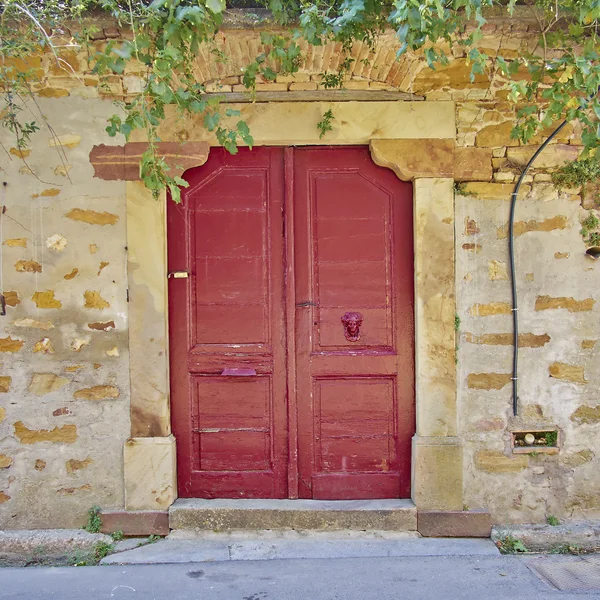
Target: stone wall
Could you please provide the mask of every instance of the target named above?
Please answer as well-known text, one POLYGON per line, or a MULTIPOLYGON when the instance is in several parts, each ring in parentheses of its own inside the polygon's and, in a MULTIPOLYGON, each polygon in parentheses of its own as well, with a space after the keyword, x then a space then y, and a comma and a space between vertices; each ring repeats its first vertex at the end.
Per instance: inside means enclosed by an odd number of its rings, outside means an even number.
MULTIPOLYGON (((580 189, 558 193, 549 182, 551 170, 582 150, 577 126, 569 125, 545 151, 523 185, 516 216, 517 279, 520 296, 520 414, 513 418, 511 392, 512 322, 506 227, 514 180, 543 137, 524 147, 509 137, 515 114, 500 77, 469 79, 470 67, 459 48, 448 48, 453 58, 449 66, 431 71, 417 54, 393 62, 398 43, 390 33, 372 51, 358 43, 352 53, 356 60, 344 87, 361 92, 399 91, 416 96, 412 100, 455 102, 456 142, 409 144, 412 177, 422 164, 430 175, 455 179, 456 264, 458 433, 464 449, 464 503, 468 508, 488 507, 496 522, 543 521, 549 513, 562 518, 599 517, 600 480, 597 476, 600 441, 594 434, 600 420, 596 368, 600 328, 595 294, 600 282, 596 263, 586 255, 580 222, 590 213, 582 207, 580 189), (512 454, 512 430, 555 428, 560 432, 558 453, 512 454), (432 171, 433 157, 451 156, 448 170, 432 171)), ((3 226, 3 287, 9 304, 0 346, 3 358, 0 380, 0 527, 57 527, 81 524, 90 505, 115 508, 124 506, 122 447, 128 436, 169 436, 168 410, 163 410, 160 422, 144 424, 139 416, 155 401, 167 406, 167 372, 144 376, 142 352, 131 371, 138 422, 130 429, 128 342, 126 192, 133 198, 129 236, 142 240, 144 223, 154 231, 164 215, 155 205, 142 219, 142 201, 152 202, 136 183, 95 179, 89 154, 95 146, 120 143, 104 134, 105 118, 114 112, 113 98, 125 98, 140 87, 139 71, 128 69, 123 76, 100 80, 89 71, 85 54, 68 49, 62 55, 78 75, 56 68, 50 55, 30 58, 29 64, 39 69, 38 100, 55 131, 41 130, 23 158, 5 142, 13 160, 0 159, 2 180, 7 180, 3 226)), ((288 102, 284 110, 294 122, 287 143, 348 143, 347 139, 376 139, 381 132, 361 129, 370 105, 347 103, 334 111, 333 130, 320 142, 314 128, 328 102, 308 106, 288 102), (311 128, 305 137, 297 128, 311 128)), ((215 42, 231 61, 213 62, 208 51, 198 58, 197 73, 209 91, 240 92, 240 70, 261 47, 256 30, 232 30, 215 42)), ((311 50, 299 74, 259 83, 258 92, 319 92, 321 72, 337 67, 340 48, 330 45, 311 50)), ((511 25, 491 19, 480 45, 490 53, 515 54, 535 40, 526 21, 511 25)), ((157 269, 143 279, 133 271, 148 258, 130 255, 130 281, 142 289, 147 314, 164 316, 164 306, 153 305, 154 287, 164 286, 157 269)), ((198 125, 171 122, 164 127, 164 141, 214 142, 198 125)), ((239 106, 250 121, 263 127, 261 104, 239 106)), ((109 24, 97 34, 99 44, 125 33, 109 24)), ((415 121, 386 124, 397 129, 398 138, 419 124, 415 121)), ((143 329, 144 315, 132 314, 132 329, 143 329)), ((161 250, 153 249, 153 264, 165 260, 161 250)), ((156 331, 164 336, 164 327, 157 320, 156 331)))
POLYGON ((37 528, 78 526, 85 523, 87 509, 94 505, 118 507, 123 505, 123 444, 130 432, 129 401, 127 273, 125 183, 94 180, 89 154, 94 143, 106 142, 105 121, 115 108, 108 102, 73 98, 50 100, 39 98, 39 107, 53 127, 39 131, 21 160, 5 132, 0 140, 13 157, 0 159, 0 203, 7 208, 2 218, 2 288, 7 300, 7 315, 0 317, 0 439, 0 528, 37 528))

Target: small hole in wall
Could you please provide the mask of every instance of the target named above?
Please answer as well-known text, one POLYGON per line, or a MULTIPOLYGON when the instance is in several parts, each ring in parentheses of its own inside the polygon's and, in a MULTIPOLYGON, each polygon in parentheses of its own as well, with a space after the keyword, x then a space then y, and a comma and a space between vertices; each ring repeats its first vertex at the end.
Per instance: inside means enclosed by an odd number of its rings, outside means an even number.
POLYGON ((511 431, 513 454, 529 454, 538 453, 553 454, 558 453, 560 442, 560 433, 558 429, 554 428, 543 428, 545 429, 511 431))

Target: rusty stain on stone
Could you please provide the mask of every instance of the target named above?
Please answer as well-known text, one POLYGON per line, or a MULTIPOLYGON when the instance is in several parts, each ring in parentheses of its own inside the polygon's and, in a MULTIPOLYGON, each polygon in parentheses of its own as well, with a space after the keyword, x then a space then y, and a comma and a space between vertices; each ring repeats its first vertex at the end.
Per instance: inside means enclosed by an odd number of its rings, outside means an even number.
POLYGON ((55 352, 51 341, 48 337, 44 337, 35 344, 33 348, 33 353, 38 353, 51 354, 55 352))
POLYGON ((1 423, 5 420, 6 414, 6 410, 4 407, 0 407, 0 423, 1 423))
POLYGON ((10 500, 12 498, 5 493, 6 492, 1 491, 0 492, 0 504, 2 504, 10 500))
POLYGON ((78 492, 87 492, 92 490, 91 484, 85 484, 79 487, 69 488, 61 488, 57 490, 57 494, 62 495, 72 495, 78 492))
POLYGON ((28 387, 28 391, 36 395, 41 396, 58 390, 65 386, 70 380, 64 377, 59 376, 53 373, 34 373, 32 375, 30 383, 28 387))
POLYGON ((115 329, 115 324, 113 320, 106 322, 100 322, 88 323, 88 326, 90 329, 102 331, 107 331, 111 329, 115 329))
MULTIPOLYGON (((0 393, 6 393, 10 391, 11 381, 12 383, 12 377, 10 376, 0 376, 0 393)), ((3 417, 0 421, 1 423, 3 419, 3 417)))
POLYGON ((82 365, 73 365, 65 367, 65 371, 70 372, 75 372, 80 370, 84 368, 82 365))
MULTIPOLYGON (((508 346, 513 344, 513 333, 498 333, 475 335, 466 331, 465 336, 465 341, 469 343, 485 345, 499 345, 508 346)), ((540 348, 549 342, 551 338, 548 334, 521 333, 518 337, 520 347, 525 348, 540 348)))
POLYGON ((54 328, 54 324, 48 321, 44 322, 35 320, 30 318, 25 318, 23 319, 18 319, 13 322, 13 325, 18 327, 31 328, 46 330, 54 328))
POLYGON ((549 375, 550 377, 575 383, 584 384, 589 383, 585 378, 584 371, 584 367, 579 365, 571 365, 564 363, 556 362, 549 366, 549 375))
POLYGON ((90 224, 105 226, 106 225, 114 225, 119 220, 119 216, 108 212, 99 212, 87 209, 74 208, 65 215, 68 218, 77 221, 84 222, 90 224))
POLYGON ((106 385, 101 385, 88 388, 86 388, 76 391, 73 395, 75 399, 86 400, 94 400, 115 399, 119 397, 120 393, 117 387, 106 385))
POLYGON ((480 450, 475 455, 475 467, 489 473, 515 473, 527 468, 529 460, 527 455, 519 455, 512 457, 505 456, 502 452, 490 450, 480 450))
POLYGON ((97 275, 100 276, 101 273, 103 269, 107 267, 110 263, 106 261, 101 261, 97 275))
POLYGON ((15 263, 15 270, 19 272, 42 273, 42 268, 41 264, 33 260, 20 260, 15 263))
POLYGON ((489 390, 500 390, 511 382, 511 374, 507 373, 470 373, 467 378, 467 384, 470 389, 489 390))
POLYGON ((38 308, 47 309, 56 309, 62 307, 62 303, 54 297, 54 290, 47 290, 42 292, 36 292, 32 295, 32 299, 38 308))
POLYGON ((554 254, 554 258, 557 259, 564 259, 569 258, 570 254, 569 252, 557 252, 554 254))
POLYGON ((3 244, 9 247, 21 247, 26 248, 27 246, 27 238, 12 238, 4 241, 3 244))
POLYGON ((15 434, 21 443, 26 444, 32 444, 40 442, 65 443, 74 443, 77 439, 77 427, 73 424, 68 424, 48 430, 43 429, 39 430, 35 430, 27 428, 22 421, 18 421, 14 425, 15 434))
POLYGON ((584 349, 592 349, 595 347, 597 340, 587 339, 586 340, 582 340, 581 344, 581 348, 584 349))
POLYGON ((465 221, 464 236, 472 236, 480 233, 480 229, 477 225, 476 221, 467 216, 465 217, 465 221))
POLYGON ((73 414, 71 410, 67 407, 62 407, 57 409, 52 412, 52 415, 56 417, 61 416, 69 415, 73 414))
POLYGON ((506 302, 492 302, 485 304, 475 304, 469 309, 469 313, 473 316, 489 316, 501 314, 511 314, 511 305, 506 302))
POLYGON ((0 469, 4 469, 8 468, 12 465, 13 461, 12 457, 2 454, 0 454, 0 469))
POLYGON ((77 471, 86 469, 89 465, 95 462, 89 456, 84 460, 79 460, 73 459, 67 460, 65 464, 66 468, 67 474, 72 475, 77 471))
POLYGON ((482 248, 483 247, 479 244, 473 243, 466 243, 462 245, 463 249, 474 253, 478 253, 481 252, 482 248))
POLYGON ((78 268, 74 268, 71 272, 65 275, 64 274, 64 279, 67 280, 71 280, 75 278, 78 274, 79 273, 79 269, 78 268))
POLYGON ((42 459, 36 459, 34 466, 35 470, 39 471, 43 471, 46 467, 47 463, 42 459))
POLYGON ((92 255, 97 253, 99 248, 98 247, 96 244, 90 244, 89 247, 90 254, 92 254, 92 255))
POLYGON ((527 273, 525 278, 526 282, 533 282, 534 280, 534 273, 527 273))
POLYGON ((102 310, 111 307, 109 303, 101 297, 99 291, 94 291, 86 290, 84 294, 85 301, 84 308, 91 309, 95 309, 102 310))
POLYGON ((584 405, 579 407, 570 417, 571 421, 581 425, 582 424, 586 424, 595 425, 600 422, 600 405, 593 407, 584 405))
POLYGON ((20 351, 23 346, 25 342, 23 340, 13 339, 9 336, 5 338, 0 338, 0 352, 8 352, 15 353, 20 351))
MULTIPOLYGON (((542 221, 532 220, 515 222, 514 227, 514 236, 517 237, 529 232, 548 232, 556 230, 564 230, 568 225, 568 217, 561 215, 559 215, 542 221)), ((497 235, 498 239, 504 239, 508 237, 508 224, 501 226, 497 231, 497 235)))
POLYGON ((535 310, 538 311, 553 309, 566 309, 570 312, 578 312, 591 311, 595 303, 594 298, 589 298, 582 300, 576 300, 571 297, 561 297, 537 296, 535 304, 535 310))
POLYGON ((4 292, 5 301, 7 306, 14 307, 21 303, 19 299, 16 291, 6 291, 8 292, 4 292))

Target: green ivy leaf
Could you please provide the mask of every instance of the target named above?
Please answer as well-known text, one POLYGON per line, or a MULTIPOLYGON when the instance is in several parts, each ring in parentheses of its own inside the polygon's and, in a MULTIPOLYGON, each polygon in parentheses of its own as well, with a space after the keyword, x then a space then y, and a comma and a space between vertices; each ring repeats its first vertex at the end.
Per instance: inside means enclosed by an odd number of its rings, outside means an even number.
POLYGON ((225 0, 205 0, 207 8, 213 13, 218 14, 224 11, 226 7, 226 3, 225 0))

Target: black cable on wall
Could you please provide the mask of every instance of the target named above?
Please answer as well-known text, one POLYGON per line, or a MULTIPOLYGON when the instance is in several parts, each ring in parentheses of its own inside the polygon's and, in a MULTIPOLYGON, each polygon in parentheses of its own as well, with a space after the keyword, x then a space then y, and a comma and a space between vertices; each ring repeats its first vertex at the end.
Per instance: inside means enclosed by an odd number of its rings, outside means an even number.
POLYGON ((514 220, 517 197, 522 183, 528 171, 536 159, 557 134, 564 128, 568 121, 566 120, 559 125, 538 149, 530 159, 520 176, 511 195, 511 201, 509 223, 509 233, 508 237, 509 249, 510 271, 512 290, 513 340, 513 364, 512 379, 513 401, 513 413, 516 417, 518 413, 518 354, 519 350, 518 339, 518 300, 514 251, 514 220))

